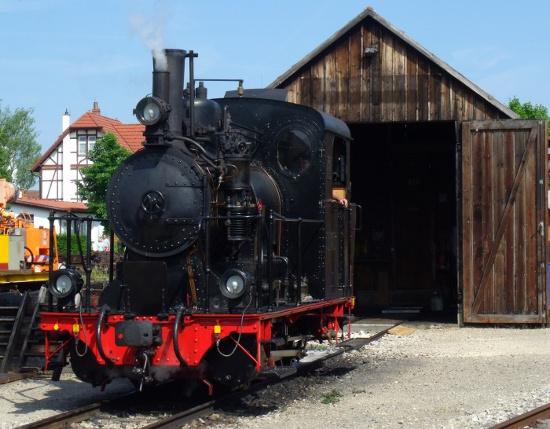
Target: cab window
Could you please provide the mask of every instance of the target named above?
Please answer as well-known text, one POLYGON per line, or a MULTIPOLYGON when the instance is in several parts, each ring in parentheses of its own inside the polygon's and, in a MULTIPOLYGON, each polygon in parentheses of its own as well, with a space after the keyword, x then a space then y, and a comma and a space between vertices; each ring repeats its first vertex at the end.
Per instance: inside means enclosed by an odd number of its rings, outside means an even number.
POLYGON ((347 158, 346 153, 346 142, 340 138, 336 138, 334 142, 333 149, 333 162, 332 171, 333 187, 340 187, 345 188, 347 180, 346 173, 346 162, 347 158))
POLYGON ((305 131, 298 128, 291 128, 282 131, 277 137, 277 156, 278 162, 283 171, 293 174, 299 174, 305 172, 309 167, 311 163, 311 141, 308 135, 305 131))

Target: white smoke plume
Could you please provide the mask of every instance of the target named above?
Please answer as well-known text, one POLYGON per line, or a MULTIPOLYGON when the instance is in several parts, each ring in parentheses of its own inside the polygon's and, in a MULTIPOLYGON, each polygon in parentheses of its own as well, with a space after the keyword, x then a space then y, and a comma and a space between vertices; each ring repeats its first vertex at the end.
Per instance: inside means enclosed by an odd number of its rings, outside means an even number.
POLYGON ((167 19, 167 9, 165 2, 155 2, 154 13, 149 14, 134 12, 129 15, 129 20, 132 29, 138 36, 148 49, 150 49, 155 60, 155 70, 160 71, 165 71, 167 67, 167 61, 164 52, 164 47, 163 32, 167 19), (160 7, 162 3, 164 7, 160 7))

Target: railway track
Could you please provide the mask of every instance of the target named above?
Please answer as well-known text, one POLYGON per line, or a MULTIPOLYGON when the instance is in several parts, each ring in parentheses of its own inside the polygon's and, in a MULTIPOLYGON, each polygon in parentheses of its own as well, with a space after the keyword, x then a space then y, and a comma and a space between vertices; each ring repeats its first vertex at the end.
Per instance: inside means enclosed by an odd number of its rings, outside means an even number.
POLYGON ((531 427, 536 428, 539 422, 542 420, 550 419, 550 403, 542 406, 521 415, 515 417, 492 427, 489 429, 518 429, 527 428, 531 427))
POLYGON ((73 423, 81 422, 90 418, 99 412, 102 404, 96 403, 79 408, 75 410, 50 417, 41 420, 33 423, 23 425, 18 427, 20 429, 27 428, 56 429, 68 427, 73 423))
MULTIPOLYGON (((161 417, 156 421, 143 427, 147 429, 158 429, 179 428, 183 425, 197 419, 211 414, 228 404, 254 392, 281 381, 280 379, 269 379, 255 382, 249 389, 230 393, 215 399, 209 400, 191 407, 185 410, 161 417)), ((80 408, 18 427, 19 429, 58 428, 68 427, 73 424, 96 418, 107 408, 112 409, 124 409, 124 402, 131 403, 140 397, 140 393, 131 393, 122 397, 99 403, 90 404, 80 408)), ((333 359, 348 351, 356 350, 386 335, 388 331, 402 323, 398 321, 381 328, 375 333, 364 338, 355 338, 339 343, 335 350, 299 364, 296 374, 302 374, 317 365, 328 360, 333 359)))

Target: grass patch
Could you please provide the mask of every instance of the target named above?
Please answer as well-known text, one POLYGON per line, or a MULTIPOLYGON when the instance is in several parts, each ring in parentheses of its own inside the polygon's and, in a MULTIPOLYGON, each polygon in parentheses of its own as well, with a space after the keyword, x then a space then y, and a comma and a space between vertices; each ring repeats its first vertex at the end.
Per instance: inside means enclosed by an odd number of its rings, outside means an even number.
POLYGON ((340 398, 342 395, 338 390, 335 389, 330 392, 321 394, 322 398, 323 398, 321 402, 324 404, 334 404, 338 402, 339 402, 340 398))

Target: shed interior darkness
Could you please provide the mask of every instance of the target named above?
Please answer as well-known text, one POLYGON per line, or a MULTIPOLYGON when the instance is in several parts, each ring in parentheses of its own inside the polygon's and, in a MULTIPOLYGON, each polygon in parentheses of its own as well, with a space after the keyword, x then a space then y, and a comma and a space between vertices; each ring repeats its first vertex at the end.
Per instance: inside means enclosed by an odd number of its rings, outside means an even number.
POLYGON ((454 121, 366 124, 349 125, 353 137, 351 158, 352 201, 362 206, 362 229, 357 232, 354 282, 358 312, 399 313, 421 313, 444 317, 457 317, 457 219, 456 166, 457 127, 454 121))

